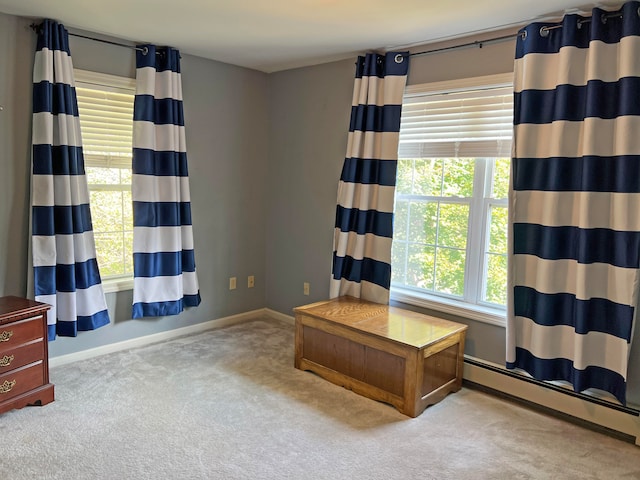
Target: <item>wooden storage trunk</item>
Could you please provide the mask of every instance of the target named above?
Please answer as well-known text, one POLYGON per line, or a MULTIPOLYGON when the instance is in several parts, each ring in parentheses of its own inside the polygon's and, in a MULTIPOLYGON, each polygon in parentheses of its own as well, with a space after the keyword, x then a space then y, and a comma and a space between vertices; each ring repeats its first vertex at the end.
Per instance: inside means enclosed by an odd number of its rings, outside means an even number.
POLYGON ((378 304, 350 297, 342 297, 296 308, 295 368, 312 371, 327 380, 367 397, 391 404, 405 415, 416 417, 428 406, 442 400, 448 393, 460 390, 462 380, 464 343, 467 326, 453 322, 386 305, 378 304))

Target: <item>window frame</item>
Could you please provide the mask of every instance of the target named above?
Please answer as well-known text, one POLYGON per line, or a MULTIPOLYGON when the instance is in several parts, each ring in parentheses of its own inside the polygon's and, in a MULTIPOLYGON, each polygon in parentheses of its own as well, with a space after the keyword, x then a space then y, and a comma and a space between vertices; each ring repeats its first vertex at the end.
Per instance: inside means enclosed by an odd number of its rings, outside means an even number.
MULTIPOLYGON (((474 299, 480 297, 479 293, 486 289, 486 268, 485 256, 489 247, 490 233, 489 217, 492 205, 499 207, 508 207, 508 199, 500 199, 492 198, 493 184, 493 167, 496 162, 488 162, 494 157, 484 157, 479 169, 477 163, 474 169, 474 193, 482 189, 482 194, 471 197, 469 203, 469 219, 467 241, 467 250, 478 249, 479 254, 465 260, 467 262, 474 260, 465 267, 464 290, 463 299, 450 297, 445 294, 433 294, 411 286, 392 284, 390 290, 390 299, 395 302, 404 303, 501 327, 506 326, 506 308, 487 302, 470 303, 464 300, 473 294, 474 299), (481 209, 480 215, 474 213, 481 209)), ((462 91, 481 88, 489 88, 513 85, 513 72, 508 73, 407 86, 405 90, 405 96, 413 96, 433 93, 462 91)))
MULTIPOLYGON (((134 78, 113 75, 74 68, 74 79, 76 87, 86 88, 99 87, 93 89, 120 92, 125 91, 135 95, 135 91, 136 83, 134 78)), ((111 293, 130 290, 133 290, 134 277, 133 272, 129 273, 102 279, 102 285, 104 293, 111 293)), ((89 192, 98 190, 111 191, 130 191, 130 187, 127 189, 117 188, 110 184, 108 185, 100 185, 96 188, 89 188, 89 192)), ((83 151, 84 149, 84 140, 83 142, 83 151)))

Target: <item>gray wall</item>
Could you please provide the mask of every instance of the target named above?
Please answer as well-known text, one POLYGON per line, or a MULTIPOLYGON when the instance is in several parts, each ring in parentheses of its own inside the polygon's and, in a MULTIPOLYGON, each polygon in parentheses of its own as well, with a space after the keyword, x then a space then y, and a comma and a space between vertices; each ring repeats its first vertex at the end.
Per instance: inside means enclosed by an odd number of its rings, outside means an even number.
MULTIPOLYGON (((189 161, 196 262, 203 304, 178 316, 137 320, 131 320, 132 291, 106 295, 112 323, 93 332, 83 332, 76 338, 59 338, 50 344, 49 350, 52 357, 202 322, 264 307, 266 278, 264 248, 265 242, 267 151, 267 99, 268 77, 263 73, 183 54, 182 63, 185 119, 189 161), (229 276, 238 277, 238 289, 228 290, 229 276), (246 280, 247 275, 256 275, 255 287, 248 290, 246 280)), ((0 14, 0 103, 4 108, 0 118, 0 295, 26 295, 27 291, 30 143, 31 80, 35 35, 28 27, 31 20, 0 14)), ((70 44, 75 68, 133 77, 135 68, 134 51, 71 36, 70 44)))
POLYGON ((30 147, 31 95, 31 79, 35 39, 32 32, 28 29, 27 22, 16 17, 0 14, 0 105, 3 109, 0 113, 0 294, 21 296, 26 293, 29 234, 28 224, 30 147))
POLYGON ((331 267, 337 188, 345 154, 353 86, 354 60, 343 61, 271 74, 269 80, 269 152, 268 200, 269 210, 266 249, 267 275, 267 307, 291 315, 293 307, 327 298, 331 267), (303 282, 310 282, 310 296, 303 296, 303 282))

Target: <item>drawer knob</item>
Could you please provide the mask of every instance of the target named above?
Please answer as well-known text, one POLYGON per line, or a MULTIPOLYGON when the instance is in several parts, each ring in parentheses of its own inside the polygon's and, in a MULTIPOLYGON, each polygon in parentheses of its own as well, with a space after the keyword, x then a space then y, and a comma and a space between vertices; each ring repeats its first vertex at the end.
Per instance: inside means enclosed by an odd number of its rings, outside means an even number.
POLYGON ((8 356, 6 355, 1 358, 0 359, 0 367, 5 367, 9 366, 14 359, 14 355, 8 356))
POLYGON ((3 384, 0 385, 0 394, 2 394, 9 393, 16 384, 16 380, 11 381, 5 380, 3 384))
POLYGON ((2 331, 4 332, 0 333, 0 342, 4 342, 9 341, 9 340, 13 335, 13 331, 2 331))

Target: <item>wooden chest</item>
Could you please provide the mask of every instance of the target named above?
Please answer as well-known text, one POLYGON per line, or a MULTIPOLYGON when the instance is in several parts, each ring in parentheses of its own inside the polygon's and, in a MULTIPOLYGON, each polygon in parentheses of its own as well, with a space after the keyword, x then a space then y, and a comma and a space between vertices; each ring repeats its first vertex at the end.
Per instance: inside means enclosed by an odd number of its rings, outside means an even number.
POLYGON ((47 334, 47 311, 50 305, 17 297, 0 297, 0 413, 30 405, 43 405, 54 401, 54 386, 49 383, 47 334))
POLYGON ((416 417, 428 406, 442 400, 448 393, 460 390, 462 381, 464 343, 467 326, 449 321, 386 305, 382 305, 350 297, 342 297, 296 308, 295 368, 312 371, 327 380, 367 397, 391 404, 405 415, 416 417))

